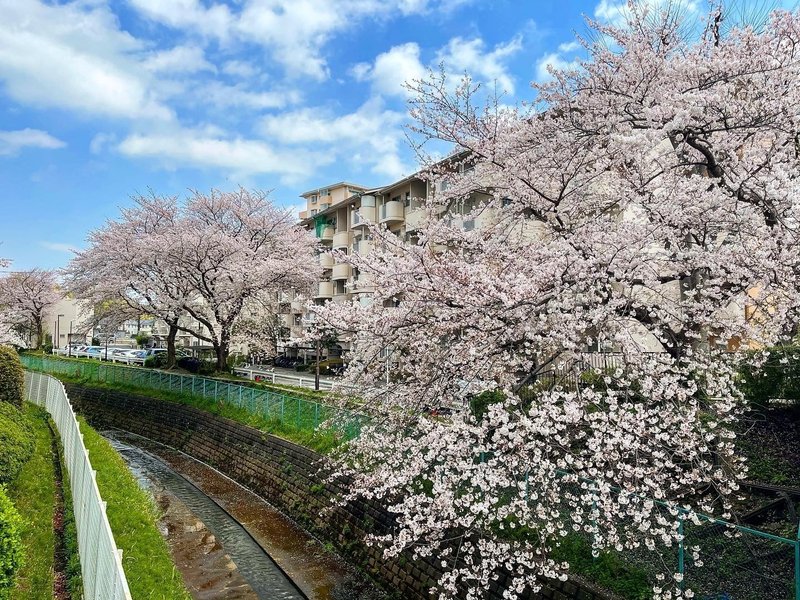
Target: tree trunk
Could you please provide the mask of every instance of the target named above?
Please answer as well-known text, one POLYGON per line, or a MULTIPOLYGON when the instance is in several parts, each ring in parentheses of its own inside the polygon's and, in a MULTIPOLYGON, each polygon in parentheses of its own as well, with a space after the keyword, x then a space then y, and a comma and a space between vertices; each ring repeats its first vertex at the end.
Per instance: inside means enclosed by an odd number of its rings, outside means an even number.
POLYGON ((174 367, 176 362, 175 341, 178 330, 177 324, 177 320, 175 321, 167 321, 169 328, 167 339, 167 361, 166 368, 170 369, 174 367))
MULTIPOLYGON (((36 348, 37 350, 41 349, 44 345, 44 336, 43 323, 42 319, 38 319, 34 318, 34 324, 36 339, 36 348)), ((55 330, 52 335, 53 343, 53 347, 57 347, 55 339, 55 330)))
POLYGON ((214 342, 214 349, 217 357, 216 370, 220 372, 224 372, 228 371, 228 366, 227 362, 230 350, 230 343, 226 336, 223 334, 221 342, 214 342))

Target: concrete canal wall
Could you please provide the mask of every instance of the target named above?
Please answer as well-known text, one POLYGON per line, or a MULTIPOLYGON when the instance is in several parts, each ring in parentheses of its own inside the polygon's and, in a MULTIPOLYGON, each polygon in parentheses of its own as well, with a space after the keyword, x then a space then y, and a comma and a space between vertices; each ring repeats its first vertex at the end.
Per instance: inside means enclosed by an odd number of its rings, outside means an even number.
MULTIPOLYGON (((415 600, 430 600, 429 589, 442 575, 435 558, 413 560, 410 555, 385 560, 379 548, 366 546, 362 541, 366 533, 389 531, 393 524, 392 515, 376 503, 355 502, 326 511, 343 491, 339 485, 325 482, 320 467, 322 458, 319 454, 293 443, 191 407, 133 394, 66 383, 68 394, 76 410, 84 415, 95 428, 114 427, 134 433, 173 447, 209 464, 278 507, 314 535, 334 545, 347 560, 364 569, 399 598, 415 600)), ((552 581, 545 590, 528 596, 528 600, 544 598, 550 600, 601 600, 607 597, 584 582, 570 581, 564 582, 552 581)), ((502 576, 492 585, 488 599, 501 600, 508 577, 502 576)))

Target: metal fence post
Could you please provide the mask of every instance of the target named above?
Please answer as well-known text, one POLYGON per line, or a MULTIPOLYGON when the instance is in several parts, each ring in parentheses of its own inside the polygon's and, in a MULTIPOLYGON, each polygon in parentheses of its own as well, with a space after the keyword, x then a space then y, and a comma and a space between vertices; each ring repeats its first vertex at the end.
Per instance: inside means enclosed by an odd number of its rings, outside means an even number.
POLYGON ((681 579, 679 583, 679 589, 683 590, 684 588, 685 573, 684 564, 684 521, 682 509, 678 509, 678 514, 678 572, 681 576, 681 579))
POLYGON ((798 528, 795 544, 794 568, 795 586, 795 600, 800 600, 800 522, 798 528))

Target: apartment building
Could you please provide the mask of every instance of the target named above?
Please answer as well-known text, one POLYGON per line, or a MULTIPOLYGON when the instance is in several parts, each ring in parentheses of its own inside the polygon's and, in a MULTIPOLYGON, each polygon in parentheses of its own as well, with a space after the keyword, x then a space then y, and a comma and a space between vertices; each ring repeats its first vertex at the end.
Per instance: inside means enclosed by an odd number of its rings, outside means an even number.
MULTIPOLYGON (((374 289, 373 282, 343 261, 334 259, 330 251, 335 250, 343 254, 368 253, 372 248, 372 238, 368 224, 379 224, 403 239, 410 239, 422 218, 421 205, 433 191, 428 182, 417 173, 380 188, 368 188, 346 182, 335 183, 303 194, 307 208, 300 213, 300 223, 313 233, 320 242, 321 248, 318 258, 323 273, 312 293, 314 303, 358 301, 368 303, 374 289)), ((299 347, 292 341, 300 338, 313 315, 305 311, 304 303, 295 297, 293 293, 286 292, 280 302, 279 317, 284 329, 279 351, 294 355, 299 347)), ((466 202, 455 212, 468 213, 473 207, 466 202)), ((470 229, 476 226, 475 219, 463 222, 465 228, 470 229)), ((349 349, 346 343, 340 343, 340 351, 345 352, 349 349)), ((460 218, 458 214, 451 218, 460 218)))
POLYGON ((306 192, 300 196, 306 200, 306 210, 300 212, 300 217, 301 221, 312 218, 335 205, 339 204, 349 198, 366 192, 367 188, 347 182, 340 182, 306 192))

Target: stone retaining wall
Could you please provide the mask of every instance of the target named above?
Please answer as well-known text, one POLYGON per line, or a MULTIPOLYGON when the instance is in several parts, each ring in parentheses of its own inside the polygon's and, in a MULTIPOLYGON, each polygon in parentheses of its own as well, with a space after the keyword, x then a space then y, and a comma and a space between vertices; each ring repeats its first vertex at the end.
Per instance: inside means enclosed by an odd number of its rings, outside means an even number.
MULTIPOLYGON (((336 484, 326 483, 319 471, 321 456, 299 445, 191 407, 118 391, 69 384, 65 384, 74 408, 85 416, 91 425, 99 428, 114 427, 131 432, 181 450, 187 454, 211 465, 276 506, 317 537, 332 544, 351 562, 365 569, 397 597, 412 600, 430 600, 429 588, 442 576, 434 558, 414 560, 407 556, 386 560, 378 548, 366 546, 362 541, 365 534, 388 532, 394 523, 391 514, 375 503, 355 502, 329 511, 325 510, 342 491, 336 484)), ((555 600, 604 600, 608 598, 585 583, 552 581, 548 588, 536 594, 530 593, 527 599, 544 598, 555 600)), ((487 600, 500 600, 508 578, 502 576, 490 588, 487 600)))

